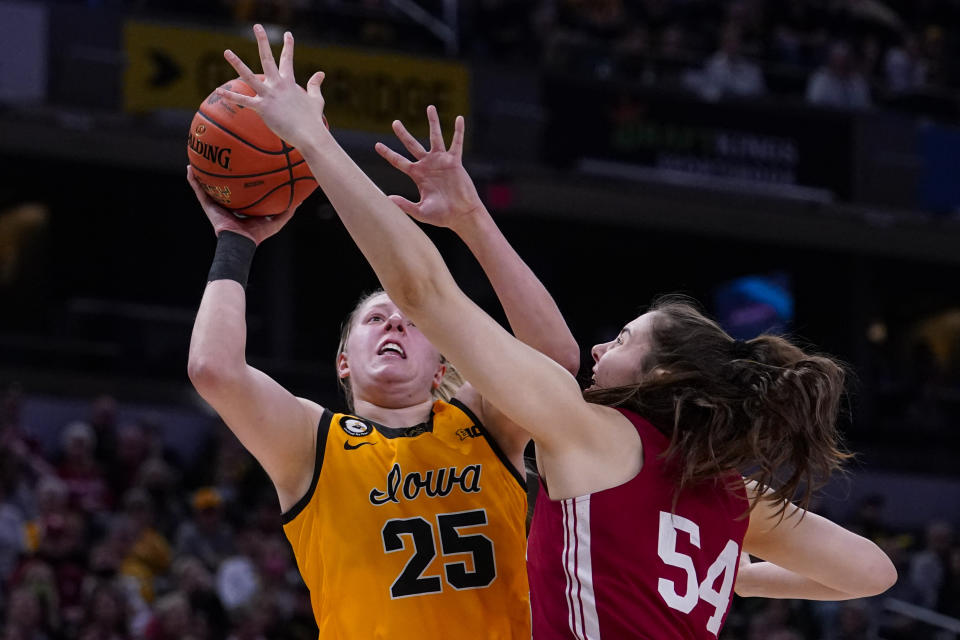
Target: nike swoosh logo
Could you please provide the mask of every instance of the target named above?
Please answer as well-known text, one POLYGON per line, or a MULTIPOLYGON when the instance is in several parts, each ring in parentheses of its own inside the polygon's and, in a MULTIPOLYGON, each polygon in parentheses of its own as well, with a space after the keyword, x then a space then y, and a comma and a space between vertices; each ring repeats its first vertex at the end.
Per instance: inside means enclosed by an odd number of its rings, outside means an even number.
POLYGON ((358 443, 359 444, 354 445, 349 442, 345 441, 343 447, 346 450, 354 450, 364 445, 372 445, 376 443, 370 442, 366 441, 358 443))

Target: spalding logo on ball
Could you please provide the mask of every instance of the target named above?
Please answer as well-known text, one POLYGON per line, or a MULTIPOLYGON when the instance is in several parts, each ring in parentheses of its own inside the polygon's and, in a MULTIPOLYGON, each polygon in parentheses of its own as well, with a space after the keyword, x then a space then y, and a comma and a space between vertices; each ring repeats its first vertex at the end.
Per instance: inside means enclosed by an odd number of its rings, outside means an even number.
MULTIPOLYGON (((272 132, 255 111, 224 101, 214 90, 201 105, 193 119, 188 134, 188 158, 197 180, 208 195, 224 206, 241 215, 266 216, 279 214, 299 204, 316 188, 317 184, 301 154, 272 132)), ((251 96, 256 94, 243 80, 234 79, 221 86, 227 90, 251 96)))

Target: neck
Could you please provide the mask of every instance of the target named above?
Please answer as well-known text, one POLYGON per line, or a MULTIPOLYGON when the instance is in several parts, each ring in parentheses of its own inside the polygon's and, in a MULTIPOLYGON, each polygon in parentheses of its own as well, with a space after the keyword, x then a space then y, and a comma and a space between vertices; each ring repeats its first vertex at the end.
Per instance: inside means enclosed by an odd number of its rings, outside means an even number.
POLYGON ((429 417, 434 400, 430 398, 422 402, 410 406, 395 408, 383 407, 361 398, 354 398, 354 413, 358 416, 371 420, 386 426, 397 428, 406 428, 426 421, 429 417))

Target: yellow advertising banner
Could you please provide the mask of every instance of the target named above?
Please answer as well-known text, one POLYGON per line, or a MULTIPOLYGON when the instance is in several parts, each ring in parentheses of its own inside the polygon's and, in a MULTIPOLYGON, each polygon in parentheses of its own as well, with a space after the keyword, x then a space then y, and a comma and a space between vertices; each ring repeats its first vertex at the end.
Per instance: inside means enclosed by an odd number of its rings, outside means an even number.
MULTIPOLYGON (((315 71, 323 70, 326 74, 323 90, 326 103, 326 113, 332 128, 389 133, 392 120, 399 119, 418 137, 426 136, 425 107, 431 103, 437 106, 449 137, 455 115, 469 115, 470 78, 468 69, 463 64, 394 53, 380 53, 345 47, 319 47, 297 43, 295 51, 295 71, 298 82, 303 85, 315 71)), ((129 20, 124 27, 124 45, 127 61, 124 82, 124 109, 129 112, 145 112, 158 109, 196 109, 216 87, 236 77, 235 72, 223 58, 223 50, 232 49, 256 72, 260 71, 256 44, 251 32, 246 35, 206 29, 170 26, 129 20)), ((275 57, 279 58, 279 43, 274 48, 275 57)))

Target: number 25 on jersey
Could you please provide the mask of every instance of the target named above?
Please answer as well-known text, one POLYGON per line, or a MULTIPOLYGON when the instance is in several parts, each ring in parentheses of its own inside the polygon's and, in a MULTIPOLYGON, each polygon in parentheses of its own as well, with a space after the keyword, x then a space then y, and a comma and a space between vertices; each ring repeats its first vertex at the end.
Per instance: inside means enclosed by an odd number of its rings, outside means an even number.
POLYGON ((679 532, 685 533, 694 547, 700 548, 700 527, 688 518, 660 511, 659 518, 658 554, 665 564, 686 571, 686 585, 679 585, 674 581, 662 577, 658 579, 658 590, 661 596, 670 607, 688 615, 701 600, 714 607, 714 612, 707 622, 707 630, 713 634, 717 634, 730 601, 736 567, 740 552, 736 541, 729 540, 719 555, 709 568, 702 582, 698 580, 693 558, 678 551, 676 547, 679 532), (714 585, 722 574, 722 581, 719 590, 714 589, 714 585))

